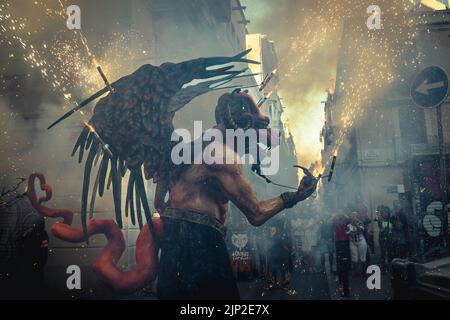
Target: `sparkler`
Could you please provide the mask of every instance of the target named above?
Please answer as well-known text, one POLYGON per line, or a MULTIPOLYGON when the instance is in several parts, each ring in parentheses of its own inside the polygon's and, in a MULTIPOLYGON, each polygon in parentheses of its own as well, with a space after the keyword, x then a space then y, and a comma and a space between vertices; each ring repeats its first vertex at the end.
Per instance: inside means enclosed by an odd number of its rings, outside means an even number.
POLYGON ((70 116, 74 113, 78 111, 93 101, 100 97, 104 94, 111 90, 107 87, 105 87, 86 99, 80 103, 75 102, 75 107, 70 110, 50 125, 47 129, 50 129, 57 124, 70 116))
MULTIPOLYGON (((333 174, 333 173, 336 160, 336 156, 337 155, 333 156, 333 161, 330 169, 330 173, 327 175, 323 175, 321 171, 316 177, 313 173, 311 173, 307 168, 300 165, 294 165, 293 167, 301 169, 305 175, 312 177, 317 181, 323 178, 328 178, 329 183, 333 174)), ((273 181, 263 174, 262 174, 260 165, 258 164, 253 164, 252 167, 252 171, 264 179, 268 183, 285 188, 289 189, 296 190, 299 188, 282 184, 273 181)))
POLYGON ((336 155, 333 155, 332 162, 330 169, 330 170, 327 181, 330 182, 333 175, 335 165, 337 157, 336 155))
MULTIPOLYGON (((52 43, 43 42, 39 44, 33 43, 33 36, 42 30, 29 30, 28 18, 15 16, 9 12, 12 4, 0 4, 0 45, 14 46, 16 42, 23 51, 23 60, 40 73, 43 79, 47 80, 55 92, 60 93, 68 103, 72 103, 76 106, 49 127, 49 129, 58 123, 109 91, 114 92, 114 85, 110 83, 104 73, 110 70, 104 66, 100 66, 96 63, 94 55, 90 49, 86 38, 80 30, 75 31, 76 38, 52 40, 52 43), (86 91, 98 86, 100 82, 92 71, 92 63, 96 68, 107 88, 99 91, 81 103, 71 100, 72 95, 68 93, 73 89, 86 91), (89 60, 85 58, 87 53, 89 60), (71 72, 76 69, 76 73, 71 72)), ((126 34, 120 34, 111 42, 101 42, 101 46, 107 48, 110 65, 118 65, 118 61, 122 61, 125 56, 134 61, 137 54, 145 51, 143 46, 137 49, 128 45, 129 41, 134 40, 141 35, 134 32, 130 32, 126 34), (129 49, 124 51, 124 46, 129 49)), ((55 7, 45 2, 34 2, 38 9, 43 8, 42 12, 48 19, 67 19, 66 6, 63 1, 58 0, 55 7)), ((119 69, 115 68, 114 78, 120 76, 119 69)), ((12 53, 8 56, 12 59, 16 56, 12 53)))
MULTIPOLYGON (((319 170, 319 174, 315 178, 318 180, 323 178, 327 178, 327 181, 330 182, 333 175, 337 157, 335 154, 332 158, 332 161, 329 173, 328 175, 323 175, 323 169, 321 170, 319 170)), ((300 165, 294 165, 294 167, 302 169, 305 175, 309 175, 314 176, 314 174, 310 172, 307 168, 300 165)))
POLYGON ((113 158, 113 155, 108 144, 106 144, 103 140, 98 134, 93 126, 86 121, 83 121, 86 126, 94 136, 99 142, 101 144, 103 151, 107 153, 110 158, 113 158))
POLYGON ((266 101, 268 100, 272 93, 272 91, 270 92, 263 97, 257 104, 258 107, 261 107, 265 102, 266 101))
POLYGON ((105 85, 111 93, 114 93, 114 89, 111 85, 103 71, 100 65, 96 62, 95 58, 94 57, 93 61, 105 85))
POLYGON ((260 92, 264 90, 264 89, 268 84, 276 73, 277 71, 277 69, 274 69, 272 72, 266 75, 261 84, 259 90, 260 92))
MULTIPOLYGON (((341 55, 351 58, 339 72, 346 78, 336 83, 341 94, 336 110, 343 110, 336 117, 340 123, 335 142, 334 151, 339 149, 345 141, 349 130, 364 113, 366 102, 374 96, 376 90, 381 90, 395 80, 404 81, 401 75, 397 74, 399 63, 412 68, 417 67, 418 59, 404 60, 397 59, 404 53, 412 50, 413 40, 416 34, 416 30, 409 28, 417 17, 409 17, 409 11, 414 5, 414 1, 406 0, 400 0, 392 2, 385 1, 389 4, 384 11, 384 29, 373 32, 368 31, 364 24, 346 24, 345 32, 353 34, 343 46, 349 48, 341 55)), ((366 2, 356 2, 352 0, 343 0, 339 6, 330 5, 330 0, 318 0, 314 6, 304 10, 302 19, 298 19, 298 24, 293 26, 293 35, 290 39, 290 47, 287 53, 280 57, 280 71, 279 78, 281 83, 289 82, 293 85, 300 73, 310 66, 316 54, 325 48, 335 46, 344 20, 352 21, 355 17, 355 12, 365 12, 367 6, 366 2)), ((295 115, 295 111, 288 108, 287 113, 295 115)))
POLYGON ((293 167, 299 168, 302 169, 302 170, 305 175, 311 176, 318 180, 322 177, 322 175, 320 172, 319 175, 316 177, 314 177, 314 176, 307 168, 300 165, 294 165, 293 167))
MULTIPOLYGON (((357 35, 347 45, 354 58, 352 62, 345 71, 346 76, 345 83, 338 83, 343 98, 339 102, 343 107, 340 130, 337 134, 334 149, 338 150, 345 140, 348 131, 362 115, 365 103, 373 94, 375 89, 381 89, 399 76, 395 74, 395 59, 411 47, 415 32, 402 27, 410 21, 402 20, 405 12, 414 5, 414 1, 400 0, 392 3, 386 10, 386 14, 398 16, 398 22, 392 26, 385 24, 386 33, 396 34, 393 40, 383 39, 377 36, 381 31, 369 33, 363 29, 349 30, 357 35), (364 40, 365 35, 369 35, 368 41, 364 40)), ((80 39, 64 41, 59 40, 51 44, 42 43, 42 47, 32 43, 32 36, 39 30, 28 30, 27 18, 13 17, 9 12, 10 3, 0 4, 1 13, 0 18, 0 44, 11 45, 17 42, 24 51, 23 59, 42 74, 55 90, 65 94, 75 87, 86 89, 98 84, 98 78, 87 65, 84 53, 80 54, 81 50, 85 51, 91 59, 93 56, 81 31, 75 31, 80 39), (39 50, 45 50, 53 58, 46 61, 39 50), (72 74, 73 65, 76 65, 77 74, 72 74)), ((329 0, 318 0, 316 5, 306 10, 305 19, 298 19, 298 24, 293 26, 294 30, 289 52, 281 57, 279 79, 293 80, 311 61, 318 49, 333 44, 336 33, 340 29, 342 20, 365 10, 364 3, 356 3, 352 0, 342 0, 342 5, 336 6, 329 5, 329 0)), ((55 10, 44 1, 39 1, 39 9, 43 7, 48 18, 67 18, 64 1, 58 0, 60 10, 55 10)), ((116 49, 117 61, 123 60, 123 56, 132 56, 136 53, 131 50, 124 52, 124 43, 116 49)), ((75 103, 74 111, 69 111, 67 117, 79 110, 85 105, 99 97, 95 96, 86 103, 75 103)), ((418 66, 416 59, 403 62, 412 67, 418 66)), ((103 81, 107 87, 106 91, 100 92, 100 96, 115 87, 111 84, 109 88, 102 75, 103 81)), ((110 64, 115 66, 114 56, 109 55, 110 64)), ((102 65, 109 77, 113 76, 109 69, 102 65)), ((267 74, 261 85, 268 80, 271 74, 267 74)), ((120 40, 123 35, 119 35, 114 41, 120 40)), ((99 73, 105 75, 101 67, 99 73)), ((101 44, 105 47, 112 44, 101 44)), ((117 79, 119 74, 113 74, 117 79)))

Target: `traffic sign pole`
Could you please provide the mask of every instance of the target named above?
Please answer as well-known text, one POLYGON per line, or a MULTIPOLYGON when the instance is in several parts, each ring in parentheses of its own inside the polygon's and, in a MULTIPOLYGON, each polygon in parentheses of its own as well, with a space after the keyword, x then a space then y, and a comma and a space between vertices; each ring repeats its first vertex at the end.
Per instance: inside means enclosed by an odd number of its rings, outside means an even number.
POLYGON ((442 212, 442 219, 443 223, 442 227, 443 241, 444 247, 448 247, 448 205, 447 182, 447 175, 446 154, 445 150, 443 130, 442 119, 442 103, 436 108, 437 112, 437 116, 438 138, 439 149, 440 165, 440 188, 442 200, 443 207, 442 212))
POLYGON ((442 205, 442 236, 444 248, 448 246, 449 239, 448 228, 448 205, 447 182, 447 175, 446 152, 444 141, 442 118, 442 107, 445 103, 447 99, 449 91, 449 81, 448 76, 444 69, 438 66, 428 66, 419 73, 414 80, 411 87, 411 96, 414 103, 419 106, 425 108, 436 108, 437 116, 438 141, 439 155, 439 180, 442 205))

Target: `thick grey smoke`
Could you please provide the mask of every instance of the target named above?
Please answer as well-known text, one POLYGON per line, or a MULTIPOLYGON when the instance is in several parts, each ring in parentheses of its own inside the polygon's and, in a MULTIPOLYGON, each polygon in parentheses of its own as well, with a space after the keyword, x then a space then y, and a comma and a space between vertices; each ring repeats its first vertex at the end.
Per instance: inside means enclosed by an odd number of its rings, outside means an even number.
MULTIPOLYGON (((318 153, 320 146, 319 140, 322 123, 323 107, 321 101, 325 101, 329 80, 335 76, 338 46, 327 45, 313 48, 313 52, 310 61, 294 72, 289 71, 290 66, 300 59, 301 52, 296 53, 291 47, 293 40, 297 38, 301 41, 304 30, 300 28, 304 19, 313 12, 318 12, 317 1, 301 0, 282 0, 278 1, 264 0, 243 0, 242 3, 247 6, 246 14, 251 22, 248 26, 249 32, 267 34, 270 39, 274 41, 277 48, 281 83, 279 93, 283 99, 286 115, 289 121, 289 126, 293 134, 299 156, 299 161, 308 165, 318 159, 318 153)), ((330 43, 338 44, 339 33, 325 35, 330 43)))
POLYGON ((27 177, 31 173, 36 171, 45 173, 53 181, 68 181, 79 180, 81 169, 70 156, 75 136, 78 130, 79 123, 76 118, 68 120, 65 125, 74 129, 69 131, 67 128, 56 128, 50 132, 46 128, 51 120, 61 115, 61 107, 54 104, 46 103, 36 106, 40 111, 39 117, 26 120, 19 111, 19 106, 11 104, 3 98, 0 102, 0 124, 1 130, 0 135, 1 139, 0 150, 0 186, 8 188, 16 183, 18 177, 27 177), (64 176, 60 175, 64 171, 64 176))

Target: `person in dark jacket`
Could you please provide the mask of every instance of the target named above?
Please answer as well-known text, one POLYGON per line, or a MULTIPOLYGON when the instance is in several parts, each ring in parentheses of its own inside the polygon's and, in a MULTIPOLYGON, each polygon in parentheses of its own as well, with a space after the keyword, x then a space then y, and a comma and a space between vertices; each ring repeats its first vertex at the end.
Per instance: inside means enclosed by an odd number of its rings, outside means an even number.
POLYGON ((389 264, 391 259, 392 247, 391 248, 392 233, 391 212, 388 206, 380 205, 377 209, 377 215, 376 222, 378 223, 379 233, 380 258, 381 267, 383 270, 387 270, 389 264))
POLYGON ((393 206, 393 213, 391 217, 391 221, 393 229, 392 236, 392 258, 406 258, 408 255, 408 226, 407 217, 403 209, 398 201, 394 201, 393 206))
POLYGON ((0 298, 16 299, 29 298, 42 298, 47 294, 44 279, 44 272, 48 254, 48 236, 45 230, 45 221, 43 217, 32 208, 28 198, 21 198, 9 206, 0 206, 0 298))
POLYGON ((328 255, 328 259, 331 273, 333 269, 334 255, 335 249, 333 244, 334 238, 333 217, 329 217, 331 218, 321 220, 320 231, 320 239, 321 261, 322 270, 325 274, 326 270, 326 255, 328 255))
POLYGON ((268 281, 268 289, 272 288, 279 285, 286 290, 289 286, 289 270, 291 254, 289 238, 280 225, 275 226, 271 226, 269 229, 269 240, 270 242, 268 252, 268 269, 270 275, 268 281))
POLYGON ((336 265, 338 276, 341 294, 344 298, 349 296, 349 280, 350 262, 350 258, 349 237, 347 233, 347 225, 349 224, 350 220, 347 214, 343 213, 337 217, 333 220, 336 255, 336 265))

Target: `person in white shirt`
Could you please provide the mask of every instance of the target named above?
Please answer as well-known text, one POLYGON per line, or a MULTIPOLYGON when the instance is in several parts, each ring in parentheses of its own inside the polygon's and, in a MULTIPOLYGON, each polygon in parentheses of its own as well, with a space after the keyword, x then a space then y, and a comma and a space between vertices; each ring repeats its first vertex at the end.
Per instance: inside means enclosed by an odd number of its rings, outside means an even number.
POLYGON ((348 234, 350 241, 350 250, 352 265, 353 275, 356 276, 364 274, 364 267, 366 260, 367 248, 367 244, 366 240, 364 236, 364 227, 363 223, 359 220, 357 212, 352 212, 350 217, 352 221, 347 225, 347 229, 346 233, 348 234))

